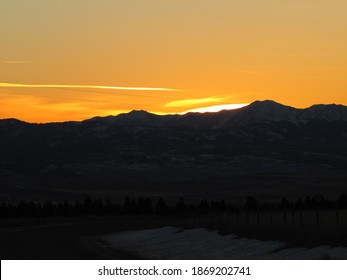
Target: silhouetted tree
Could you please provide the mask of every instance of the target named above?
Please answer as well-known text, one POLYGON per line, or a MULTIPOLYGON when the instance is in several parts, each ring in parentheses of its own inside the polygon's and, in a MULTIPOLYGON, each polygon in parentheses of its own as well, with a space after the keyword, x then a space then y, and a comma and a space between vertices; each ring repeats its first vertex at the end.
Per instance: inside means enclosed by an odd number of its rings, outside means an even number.
POLYGON ((337 199, 336 203, 337 201, 337 206, 340 208, 347 208, 347 197, 344 193, 337 199))
POLYGON ((304 208, 307 209, 312 209, 312 204, 313 206, 310 196, 306 196, 304 203, 304 208))
POLYGON ((182 215, 187 211, 187 207, 183 199, 184 198, 180 198, 180 200, 176 203, 175 210, 174 210, 176 215, 182 215))
POLYGON ((258 203, 256 199, 252 196, 247 196, 245 208, 249 211, 250 210, 257 210, 258 208, 258 203))
POLYGON ((207 214, 210 210, 210 206, 207 200, 205 199, 206 200, 201 200, 199 204, 199 213, 202 214, 207 214))
POLYGON ((136 202, 128 196, 125 199, 123 206, 123 213, 127 215, 135 214, 136 202))
POLYGON ((136 214, 147 215, 152 214, 153 212, 153 208, 151 200, 148 198, 146 199, 142 197, 140 197, 137 202, 136 209, 136 214))
POLYGON ((160 197, 157 202, 155 209, 156 214, 163 215, 168 215, 169 213, 169 209, 166 203, 162 197, 160 197))

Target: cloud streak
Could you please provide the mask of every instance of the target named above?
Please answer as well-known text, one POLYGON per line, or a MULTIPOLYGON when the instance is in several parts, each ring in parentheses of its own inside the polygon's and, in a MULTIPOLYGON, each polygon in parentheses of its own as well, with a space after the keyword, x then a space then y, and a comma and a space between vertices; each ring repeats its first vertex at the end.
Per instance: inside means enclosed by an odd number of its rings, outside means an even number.
POLYGON ((265 73, 256 71, 242 70, 236 71, 238 73, 252 74, 255 75, 265 75, 265 73))
POLYGON ((215 103, 224 101, 227 98, 215 97, 207 97, 209 98, 191 99, 186 99, 174 101, 170 102, 165 105, 165 107, 184 107, 201 104, 210 103, 215 103))
POLYGON ((53 88, 57 89, 61 88, 62 89, 95 89, 116 90, 138 91, 179 91, 176 89, 165 88, 149 87, 125 87, 119 86, 87 85, 73 85, 51 84, 28 84, 6 83, 0 83, 0 88, 53 88))
POLYGON ((8 60, 10 61, 5 61, 2 63, 7 64, 27 64, 32 63, 31 61, 17 60, 8 60))

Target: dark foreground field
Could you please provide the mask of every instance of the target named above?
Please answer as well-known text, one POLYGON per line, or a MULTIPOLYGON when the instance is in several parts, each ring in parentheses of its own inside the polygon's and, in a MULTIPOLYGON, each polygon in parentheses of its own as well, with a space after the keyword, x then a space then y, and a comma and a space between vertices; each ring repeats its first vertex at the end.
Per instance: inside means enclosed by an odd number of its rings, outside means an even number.
POLYGON ((76 220, 54 221, 54 223, 44 223, 27 225, 27 221, 17 221, 16 224, 3 226, 0 230, 0 256, 2 260, 21 259, 34 259, 67 260, 80 259, 84 260, 91 259, 131 259, 135 257, 119 252, 109 250, 97 244, 97 236, 112 233, 128 230, 132 230, 165 226, 169 220, 150 218, 134 219, 127 217, 128 218, 106 219, 92 219, 76 220))
POLYGON ((122 216, 111 218, 90 216, 81 218, 19 219, 13 219, 3 220, 0 230, 0 259, 38 259, 61 260, 79 259, 83 260, 110 259, 138 259, 138 255, 132 255, 122 251, 116 251, 103 246, 104 242, 98 237, 123 231, 151 229, 164 227, 169 225, 180 228, 206 228, 218 231, 222 234, 235 234, 239 237, 269 241, 281 241, 285 243, 285 248, 293 248, 297 247, 312 248, 324 245, 340 247, 347 247, 347 214, 344 210, 340 215, 340 222, 337 227, 334 217, 334 211, 325 211, 320 213, 319 225, 317 223, 315 211, 304 211, 303 216, 302 224, 297 213, 288 213, 287 221, 283 219, 283 212, 275 212, 271 214, 267 212, 255 213, 240 212, 239 216, 234 213, 230 215, 224 214, 192 215, 179 218, 175 216, 122 216))

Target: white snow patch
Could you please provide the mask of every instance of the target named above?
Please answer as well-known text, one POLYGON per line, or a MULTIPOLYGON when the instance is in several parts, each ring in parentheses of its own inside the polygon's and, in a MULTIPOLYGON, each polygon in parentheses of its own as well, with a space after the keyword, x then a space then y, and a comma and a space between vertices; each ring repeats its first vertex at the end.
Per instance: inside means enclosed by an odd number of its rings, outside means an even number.
POLYGON ((111 248, 135 254, 145 259, 320 259, 328 257, 334 259, 347 259, 347 248, 339 247, 321 246, 309 249, 303 248, 285 248, 285 243, 277 241, 261 241, 253 239, 239 238, 235 235, 231 234, 227 235, 220 235, 215 231, 211 231, 203 228, 183 230, 172 227, 164 227, 164 228, 123 232, 101 237, 111 248))

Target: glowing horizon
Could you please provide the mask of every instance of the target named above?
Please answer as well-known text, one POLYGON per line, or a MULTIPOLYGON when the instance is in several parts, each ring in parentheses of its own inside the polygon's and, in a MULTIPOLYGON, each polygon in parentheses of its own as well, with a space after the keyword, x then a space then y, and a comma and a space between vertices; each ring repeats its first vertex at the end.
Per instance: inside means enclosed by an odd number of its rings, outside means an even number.
POLYGON ((42 0, 20 1, 2 0, 0 21, 1 41, 0 66, 0 119, 12 117, 33 122, 44 122, 86 119, 98 115, 106 115, 134 110, 144 110, 152 112, 179 113, 230 104, 247 104, 257 100, 267 99, 298 108, 308 107, 314 104, 347 104, 347 36, 347 1, 335 0, 284 0, 280 1, 266 0, 233 1, 219 0, 160 1, 156 0, 111 1, 71 0, 48 1, 42 0))
POLYGON ((223 104, 205 107, 192 109, 186 111, 181 113, 181 114, 192 113, 190 112, 197 113, 216 112, 218 112, 224 110, 232 110, 241 108, 246 106, 250 104, 248 103, 243 103, 241 104, 223 104))

